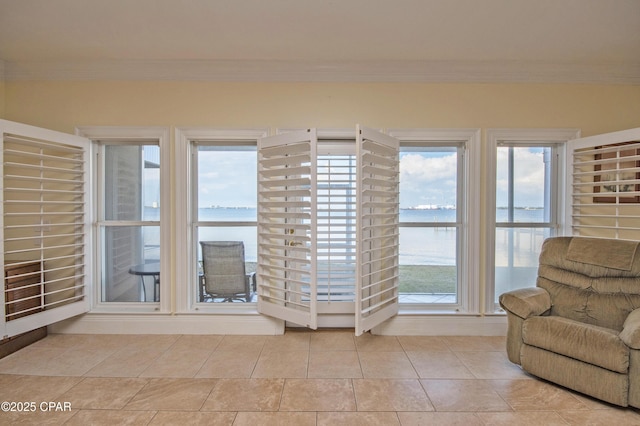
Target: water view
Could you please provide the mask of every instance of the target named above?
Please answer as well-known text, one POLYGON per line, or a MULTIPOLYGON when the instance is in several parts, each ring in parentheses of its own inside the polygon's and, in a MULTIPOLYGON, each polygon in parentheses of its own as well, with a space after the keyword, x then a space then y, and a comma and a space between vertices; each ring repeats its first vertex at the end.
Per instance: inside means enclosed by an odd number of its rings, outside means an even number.
MULTIPOLYGON (((457 230, 455 226, 456 210, 451 208, 415 209, 400 209, 400 222, 429 222, 429 227, 400 227, 399 263, 400 267, 400 293, 427 294, 450 294, 455 296, 457 292, 457 272, 456 268, 457 230)), ((514 229, 498 229, 496 236, 496 278, 497 294, 507 290, 515 274, 524 273, 525 277, 520 279, 528 285, 533 271, 534 276, 540 244, 547 234, 544 230, 537 230, 530 228, 518 228, 514 229)), ((256 228, 252 226, 233 226, 232 222, 251 222, 257 220, 257 212, 255 208, 208 207, 199 209, 199 222, 230 222, 230 226, 200 227, 198 233, 198 241, 211 240, 228 241, 239 240, 244 241, 247 267, 250 272, 255 270, 257 259, 257 235, 256 228)), ((543 222, 544 210, 539 208, 516 208, 514 212, 514 222, 543 222)), ((145 236, 146 244, 151 245, 159 244, 159 231, 155 227, 149 229, 145 236)), ((496 209, 497 222, 503 222, 508 220, 506 209, 496 209)), ((149 207, 144 214, 153 221, 153 216, 158 214, 158 209, 149 207)))

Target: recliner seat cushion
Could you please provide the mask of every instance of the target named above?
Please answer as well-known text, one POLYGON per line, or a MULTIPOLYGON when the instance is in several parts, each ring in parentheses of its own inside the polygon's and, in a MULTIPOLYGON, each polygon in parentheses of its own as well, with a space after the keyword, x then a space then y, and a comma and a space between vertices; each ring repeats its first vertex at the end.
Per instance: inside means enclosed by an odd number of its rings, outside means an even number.
POLYGON ((621 373, 627 373, 629 366, 629 349, 620 338, 617 331, 580 322, 557 316, 531 317, 524 321, 522 335, 524 344, 533 346, 569 357, 613 371, 621 373))

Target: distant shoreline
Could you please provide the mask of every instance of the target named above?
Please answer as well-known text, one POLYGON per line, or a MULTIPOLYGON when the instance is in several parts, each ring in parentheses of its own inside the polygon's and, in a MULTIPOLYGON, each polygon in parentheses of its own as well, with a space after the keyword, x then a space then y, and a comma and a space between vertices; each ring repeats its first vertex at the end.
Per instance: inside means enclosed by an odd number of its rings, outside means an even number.
MULTIPOLYGON (((434 210, 456 210, 456 207, 445 206, 427 207, 415 206, 410 207, 400 207, 400 210, 425 211, 434 210)), ((236 207, 214 206, 207 207, 201 207, 198 209, 215 209, 238 210, 254 210, 258 207, 242 207, 240 206, 236 207)), ((543 210, 545 207, 538 207, 522 206, 520 207, 514 207, 514 209, 519 210, 543 210)), ((509 208, 505 206, 501 208, 500 206, 496 208, 499 210, 506 210, 509 208)), ((153 208, 153 206, 144 206, 146 207, 153 208)))

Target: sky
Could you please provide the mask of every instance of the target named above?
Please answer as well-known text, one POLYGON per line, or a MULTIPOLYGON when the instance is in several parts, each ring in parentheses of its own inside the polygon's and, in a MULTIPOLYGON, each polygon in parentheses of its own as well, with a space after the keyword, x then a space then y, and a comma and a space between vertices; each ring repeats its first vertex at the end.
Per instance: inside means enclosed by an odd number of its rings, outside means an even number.
MULTIPOLYGON (((257 197, 257 168, 255 151, 199 151, 198 175, 199 207, 219 206, 228 207, 256 207, 257 197)), ((453 152, 402 152, 400 158, 400 198, 401 208, 429 205, 447 206, 456 204, 457 163, 457 153, 453 152)), ((544 166, 542 150, 538 148, 516 148, 514 153, 515 163, 515 207, 543 207, 544 166)), ((507 148, 499 148, 498 153, 497 191, 496 196, 498 206, 506 206, 508 182, 507 175, 507 148)))
MULTIPOLYGON (((542 148, 514 147, 514 207, 544 207, 544 188, 545 170, 543 150, 549 151, 551 148, 542 148)), ((496 206, 501 207, 508 206, 508 148, 504 147, 499 147, 497 153, 497 160, 498 168, 496 178, 496 206)))

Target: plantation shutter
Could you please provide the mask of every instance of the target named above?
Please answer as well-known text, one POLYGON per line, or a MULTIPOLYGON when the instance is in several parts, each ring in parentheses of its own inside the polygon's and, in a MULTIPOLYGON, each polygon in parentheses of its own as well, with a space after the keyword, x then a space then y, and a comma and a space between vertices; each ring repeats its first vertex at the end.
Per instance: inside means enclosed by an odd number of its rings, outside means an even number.
POLYGON ((358 261, 356 279, 356 310, 355 327, 356 335, 360 335, 398 313, 398 301, 399 271, 398 263, 399 247, 399 161, 398 157, 399 145, 398 140, 378 132, 357 126, 357 185, 358 189, 357 212, 357 245, 358 261))
POLYGON ((4 287, 0 300, 4 306, 2 318, 3 336, 14 336, 86 312, 90 303, 87 290, 90 275, 87 263, 91 257, 89 239, 90 221, 88 191, 89 140, 79 137, 12 122, 0 120, 0 129, 2 140, 2 202, 0 207, 2 220, 2 264, 5 272, 4 287))
POLYGON ((572 140, 568 144, 567 169, 569 173, 567 189, 567 200, 572 200, 568 209, 567 222, 570 226, 570 233, 579 236, 640 240, 640 128, 572 140))
POLYGON ((317 220, 315 191, 316 185, 317 138, 315 129, 311 129, 263 138, 258 141, 258 312, 315 329, 317 325, 317 300, 316 277, 317 248, 316 237, 317 220))

